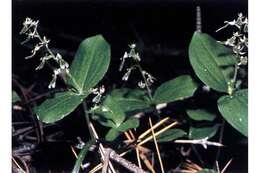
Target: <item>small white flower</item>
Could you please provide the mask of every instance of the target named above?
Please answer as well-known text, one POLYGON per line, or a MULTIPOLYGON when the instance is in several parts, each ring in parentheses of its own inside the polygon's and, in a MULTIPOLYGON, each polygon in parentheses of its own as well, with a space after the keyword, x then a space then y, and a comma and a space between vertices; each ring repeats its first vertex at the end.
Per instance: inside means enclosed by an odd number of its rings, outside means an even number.
POLYGON ((102 95, 99 94, 95 96, 92 100, 92 102, 97 104, 98 103, 100 102, 102 95))
POLYGON ((109 110, 107 107, 103 106, 102 107, 102 112, 108 112, 109 110))
POLYGON ((24 22, 23 24, 26 25, 30 25, 32 23, 32 19, 28 17, 27 17, 24 22))
POLYGON ((119 71, 122 71, 123 67, 125 63, 125 59, 128 58, 128 54, 129 53, 125 52, 123 57, 121 59, 120 57, 121 63, 120 64, 119 71))
POLYGON ((128 68, 127 71, 122 78, 123 81, 127 81, 128 80, 130 75, 133 68, 128 68))
POLYGON ((153 81, 157 79, 155 78, 150 74, 147 72, 143 70, 142 72, 146 79, 149 86, 153 83, 155 82, 153 81))
POLYGON ((141 61, 141 59, 139 55, 139 53, 135 53, 137 54, 133 55, 134 60, 139 61, 141 61))
POLYGON ((143 81, 139 81, 138 84, 139 87, 143 89, 143 87, 144 89, 146 85, 145 84, 143 81))
POLYGON ((54 69, 54 75, 56 76, 60 74, 62 70, 59 68, 58 69, 54 69))
POLYGON ((232 38, 227 39, 224 43, 225 45, 230 46, 234 46, 237 38, 234 36, 230 37, 232 38))
POLYGON ((105 92, 105 88, 103 84, 100 88, 100 94, 103 94, 105 92))
POLYGON ((49 45, 47 44, 51 41, 49 40, 44 36, 42 40, 43 41, 38 44, 45 46, 43 45, 49 45))
POLYGON ((135 49, 136 48, 136 44, 131 44, 128 46, 132 49, 135 49))
POLYGON ((123 58, 124 59, 128 58, 128 54, 129 53, 125 52, 123 58))
POLYGON ((98 103, 101 101, 102 95, 103 93, 104 95, 105 89, 103 85, 99 88, 96 88, 92 89, 92 93, 97 95, 92 99, 92 102, 97 104, 98 103))
POLYGON ((243 43, 244 43, 245 46, 248 47, 248 40, 246 36, 244 34, 242 38, 240 38, 240 42, 243 43))
POLYGON ((57 76, 53 74, 53 76, 52 74, 53 78, 49 85, 48 86, 49 89, 54 88, 55 88, 56 84, 56 82, 57 76))
POLYGON ((59 61, 60 68, 63 70, 70 68, 69 67, 69 65, 65 60, 61 59, 59 61))
POLYGON ((94 94, 98 94, 98 88, 94 88, 93 90, 92 88, 92 93, 94 94))
POLYGON ((37 51, 41 49, 42 45, 36 44, 34 48, 31 52, 32 52, 32 55, 25 57, 25 59, 28 59, 34 57, 32 56, 36 56, 34 55, 38 52, 37 51))
POLYGON ((247 56, 240 56, 240 61, 238 65, 247 65, 248 61, 248 60, 247 56))

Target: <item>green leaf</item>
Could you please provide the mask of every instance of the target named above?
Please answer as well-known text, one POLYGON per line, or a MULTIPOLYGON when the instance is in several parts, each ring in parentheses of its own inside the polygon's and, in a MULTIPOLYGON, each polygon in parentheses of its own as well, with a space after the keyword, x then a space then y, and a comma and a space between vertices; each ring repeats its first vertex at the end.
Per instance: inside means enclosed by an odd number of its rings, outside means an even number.
POLYGON ((105 138, 107 141, 114 141, 120 134, 120 132, 113 128, 111 128, 106 135, 105 138))
POLYGON ((211 112, 206 111, 208 110, 201 109, 198 109, 194 110, 186 110, 186 112, 190 118, 196 121, 204 121, 202 120, 209 121, 213 121, 216 117, 216 115, 211 113, 211 112))
POLYGON ((91 118, 94 120, 98 121, 102 126, 109 127, 114 127, 115 125, 112 119, 107 118, 107 115, 103 112, 101 107, 93 111, 89 111, 94 113, 92 115, 91 113, 91 118))
POLYGON ((89 140, 91 141, 88 141, 80 152, 80 154, 79 154, 74 166, 73 171, 72 169, 72 173, 79 173, 80 167, 86 155, 90 148, 95 142, 93 140, 89 140))
POLYGON ((15 91, 12 91, 12 103, 14 103, 18 101, 21 101, 21 99, 15 91))
POLYGON ((105 100, 100 107, 92 111, 96 114, 96 116, 98 121, 102 124, 102 121, 104 122, 104 120, 109 122, 109 121, 113 123, 107 123, 106 126, 116 128, 120 126, 123 122, 125 119, 125 114, 116 100, 114 100, 112 96, 108 95, 105 99, 105 100))
POLYGON ((123 88, 119 89, 114 89, 110 94, 120 105, 120 107, 125 111, 123 112, 128 112, 132 111, 145 109, 151 107, 148 100, 146 95, 144 91, 142 90, 136 89, 123 88))
POLYGON ((200 128, 194 127, 190 127, 189 134, 189 138, 192 139, 202 139, 207 137, 210 138, 214 136, 217 132, 219 128, 219 124, 217 124, 211 127, 198 127, 200 128))
POLYGON ((34 108, 34 112, 35 112, 39 120, 40 120, 46 123, 52 123, 59 120, 63 118, 74 110, 83 100, 86 96, 80 95, 76 95, 75 93, 68 91, 67 92, 63 92, 57 93, 55 94, 54 98, 48 99, 41 104, 41 105, 34 108))
POLYGON ((210 87, 220 92, 228 92, 228 82, 231 80, 230 75, 230 70, 226 70, 236 63, 236 56, 232 53, 230 49, 219 43, 213 38, 207 34, 195 32, 192 38, 191 42, 189 46, 189 56, 190 62, 196 74, 200 80, 210 87))
POLYGON ((187 135, 187 133, 181 129, 170 129, 160 134, 157 138, 157 142, 169 142, 185 136, 187 135))
POLYGON ((85 93, 89 91, 89 89, 93 87, 102 79, 108 68, 110 60, 110 47, 109 45, 102 36, 103 35, 97 35, 92 37, 91 37, 84 40, 80 45, 77 51, 74 59, 72 64, 70 68, 70 71, 72 78, 69 78, 68 83, 68 84, 73 86, 77 89, 79 93, 85 93))
POLYGON ((194 93, 197 88, 197 85, 192 79, 189 75, 183 75, 171 80, 166 82, 159 86, 156 90, 154 94, 153 98, 156 104, 173 102, 174 101, 182 100, 185 98, 191 97, 194 93))
POLYGON ((129 118, 129 119, 122 123, 117 129, 118 131, 123 132, 127 131, 129 129, 135 128, 139 127, 139 119, 135 118, 129 118))
POLYGON ((222 96, 218 101, 218 108, 222 115, 228 123, 241 133, 246 136, 248 136, 248 90, 246 89, 242 89, 244 90, 239 90, 236 92, 231 96, 222 96))
POLYGON ((197 172, 198 173, 216 173, 218 172, 213 169, 203 169, 197 172))
POLYGON ((118 127, 116 128, 112 127, 108 132, 105 137, 107 141, 112 141, 116 139, 121 133, 127 131, 129 129, 133 128, 137 128, 139 125, 139 120, 135 118, 130 118, 124 122, 118 127))

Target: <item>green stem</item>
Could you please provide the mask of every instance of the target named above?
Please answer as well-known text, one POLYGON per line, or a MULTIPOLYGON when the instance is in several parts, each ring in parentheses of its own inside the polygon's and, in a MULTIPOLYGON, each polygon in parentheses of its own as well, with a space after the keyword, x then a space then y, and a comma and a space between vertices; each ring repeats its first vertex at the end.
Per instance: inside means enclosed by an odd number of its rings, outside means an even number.
POLYGON ((232 80, 235 84, 236 81, 238 72, 239 66, 237 63, 235 66, 233 79, 232 80))
MULTIPOLYGON (((237 61, 234 68, 234 74, 232 80, 231 78, 231 83, 229 87, 230 87, 230 91, 229 93, 231 96, 234 92, 236 88, 235 84, 236 86, 236 82, 238 74, 239 66, 237 61)), ((238 54, 237 57, 239 57, 238 54)))
POLYGON ((92 131, 90 126, 91 122, 89 116, 89 114, 86 103, 85 102, 84 100, 82 103, 84 112, 85 114, 86 121, 89 131, 90 135, 92 140, 95 140, 95 138, 93 134, 91 133, 92 131))

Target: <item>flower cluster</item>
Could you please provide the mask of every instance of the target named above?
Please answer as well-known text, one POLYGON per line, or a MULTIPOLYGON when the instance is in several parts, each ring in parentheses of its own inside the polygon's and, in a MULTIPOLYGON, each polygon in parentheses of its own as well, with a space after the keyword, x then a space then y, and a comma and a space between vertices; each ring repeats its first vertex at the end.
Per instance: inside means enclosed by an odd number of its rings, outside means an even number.
POLYGON ((119 71, 122 71, 123 67, 125 63, 125 60, 128 58, 132 59, 131 58, 135 61, 140 62, 141 60, 138 52, 135 51, 136 45, 137 44, 132 44, 128 46, 130 47, 130 49, 129 53, 125 52, 123 57, 121 59, 120 57, 121 63, 119 69, 119 71))
POLYGON ((27 59, 34 57, 39 50, 44 49, 45 49, 45 54, 44 56, 40 58, 40 63, 36 69, 37 70, 38 70, 42 69, 47 62, 51 60, 53 60, 58 64, 58 68, 54 68, 52 76, 53 78, 50 83, 48 87, 49 88, 55 88, 56 84, 57 76, 60 74, 65 72, 67 75, 69 72, 69 65, 62 57, 58 52, 56 55, 50 50, 49 45, 50 40, 47 39, 46 36, 41 37, 38 32, 37 30, 39 21, 35 21, 30 18, 26 18, 24 22, 23 23, 23 27, 20 33, 27 36, 26 40, 21 43, 23 44, 33 39, 38 39, 39 42, 37 43, 31 51, 32 54, 24 58, 27 59))
POLYGON ((126 73, 123 75, 122 80, 124 81, 128 81, 129 77, 131 73, 134 69, 138 69, 142 75, 143 81, 142 80, 138 82, 138 86, 141 88, 143 88, 151 86, 155 79, 152 75, 147 72, 143 70, 139 63, 141 60, 140 56, 138 52, 136 52, 135 47, 136 49, 136 44, 132 44, 130 45, 129 46, 130 50, 129 52, 125 52, 123 57, 121 59, 120 57, 121 63, 119 69, 119 71, 123 71, 122 70, 126 61, 126 59, 132 59, 134 62, 134 64, 130 67, 126 69, 126 73))
POLYGON ((231 47, 233 51, 238 57, 238 65, 246 65, 247 63, 248 39, 248 21, 247 17, 243 16, 243 14, 241 13, 239 13, 237 19, 235 19, 232 21, 227 21, 223 22, 227 25, 225 25, 216 31, 217 32, 229 26, 232 26, 236 28, 237 30, 237 31, 233 33, 232 37, 227 39, 227 40, 223 42, 221 42, 227 46, 231 47))

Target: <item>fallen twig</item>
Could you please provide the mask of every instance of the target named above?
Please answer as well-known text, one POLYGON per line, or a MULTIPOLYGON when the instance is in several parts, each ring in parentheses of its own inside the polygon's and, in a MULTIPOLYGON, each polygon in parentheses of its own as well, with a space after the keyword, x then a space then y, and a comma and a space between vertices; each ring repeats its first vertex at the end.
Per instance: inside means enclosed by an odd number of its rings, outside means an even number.
POLYGON ((126 168, 130 171, 134 173, 147 173, 147 172, 137 166, 129 161, 125 159, 118 154, 112 149, 110 148, 106 148, 105 150, 105 154, 106 152, 109 156, 109 158, 115 161, 121 165, 126 168))

